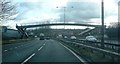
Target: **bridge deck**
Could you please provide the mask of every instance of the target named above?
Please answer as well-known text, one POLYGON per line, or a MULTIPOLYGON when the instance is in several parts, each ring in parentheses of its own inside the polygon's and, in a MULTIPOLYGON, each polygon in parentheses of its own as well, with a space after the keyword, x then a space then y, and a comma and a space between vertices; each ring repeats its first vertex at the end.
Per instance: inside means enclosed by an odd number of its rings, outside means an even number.
POLYGON ((56 23, 51 23, 53 24, 44 24, 32 25, 20 26, 17 27, 27 28, 38 27, 45 26, 49 26, 62 25, 66 25, 79 26, 83 26, 96 27, 100 27, 100 25, 96 25, 84 24, 78 24, 66 23, 58 23, 60 24, 56 23))

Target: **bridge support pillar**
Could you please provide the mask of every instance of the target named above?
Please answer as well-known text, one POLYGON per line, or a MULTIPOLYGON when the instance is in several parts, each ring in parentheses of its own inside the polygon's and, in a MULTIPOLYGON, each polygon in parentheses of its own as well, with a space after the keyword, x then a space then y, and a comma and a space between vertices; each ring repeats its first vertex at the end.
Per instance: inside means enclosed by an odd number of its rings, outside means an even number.
POLYGON ((19 28, 17 24, 16 27, 17 28, 19 33, 20 33, 21 37, 21 39, 25 37, 26 38, 28 38, 28 35, 26 31, 26 28, 22 28, 22 26, 20 27, 19 28))

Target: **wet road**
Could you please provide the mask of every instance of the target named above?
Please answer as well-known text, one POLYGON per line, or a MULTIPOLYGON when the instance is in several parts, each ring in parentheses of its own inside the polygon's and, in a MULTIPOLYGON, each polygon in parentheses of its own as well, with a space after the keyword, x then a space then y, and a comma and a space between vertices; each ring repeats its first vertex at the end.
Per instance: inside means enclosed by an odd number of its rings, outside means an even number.
POLYGON ((42 40, 37 39, 33 40, 25 42, 13 44, 3 45, 3 49, 1 50, 3 50, 2 61, 5 62, 19 62, 25 64, 23 63, 30 62, 82 62, 79 60, 81 60, 78 55, 77 55, 72 51, 68 48, 59 42, 55 40, 49 39, 51 40, 42 40))

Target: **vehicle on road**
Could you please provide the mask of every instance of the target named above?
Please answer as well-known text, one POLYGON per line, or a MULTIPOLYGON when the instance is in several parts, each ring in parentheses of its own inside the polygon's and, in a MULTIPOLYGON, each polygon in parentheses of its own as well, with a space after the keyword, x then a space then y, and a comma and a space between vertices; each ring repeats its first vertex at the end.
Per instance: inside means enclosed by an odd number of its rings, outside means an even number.
POLYGON ((77 38, 75 36, 71 36, 70 38, 71 40, 75 40, 77 38))
POLYGON ((36 38, 37 38, 37 36, 33 36, 36 38))
POLYGON ((98 40, 93 36, 87 36, 85 39, 88 41, 96 42, 98 40))
POLYGON ((63 38, 63 36, 64 35, 60 34, 56 37, 59 38, 63 38))
POLYGON ((39 38, 40 36, 40 40, 44 40, 44 34, 42 33, 41 32, 39 38))

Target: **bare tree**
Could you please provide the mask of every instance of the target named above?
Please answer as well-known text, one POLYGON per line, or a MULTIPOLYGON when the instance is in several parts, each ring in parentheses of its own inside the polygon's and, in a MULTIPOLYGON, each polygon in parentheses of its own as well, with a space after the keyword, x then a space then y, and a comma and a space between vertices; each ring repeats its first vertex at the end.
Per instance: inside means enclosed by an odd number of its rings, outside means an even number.
POLYGON ((12 16, 15 15, 19 12, 17 12, 15 4, 14 4, 9 0, 10 1, 6 0, 0 0, 0 21, 2 22, 10 20, 14 20, 16 18, 14 17, 12 16))
POLYGON ((106 30, 106 34, 109 36, 107 37, 113 38, 117 38, 120 42, 120 35, 119 37, 120 29, 120 22, 116 22, 112 23, 106 30))

